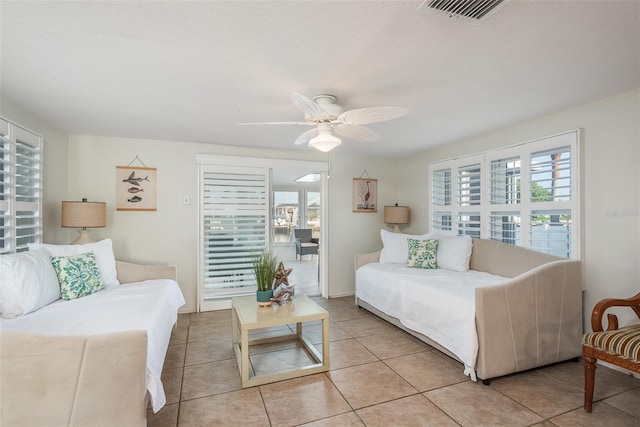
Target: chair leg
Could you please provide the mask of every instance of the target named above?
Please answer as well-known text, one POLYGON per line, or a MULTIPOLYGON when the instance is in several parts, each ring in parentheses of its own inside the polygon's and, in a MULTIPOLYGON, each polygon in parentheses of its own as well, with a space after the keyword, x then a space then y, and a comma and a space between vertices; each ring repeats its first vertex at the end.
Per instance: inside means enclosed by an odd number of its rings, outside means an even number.
POLYGON ((594 386, 596 363, 597 359, 587 356, 583 355, 583 360, 585 371, 585 379, 584 402, 584 408, 586 412, 591 413, 592 409, 594 386))

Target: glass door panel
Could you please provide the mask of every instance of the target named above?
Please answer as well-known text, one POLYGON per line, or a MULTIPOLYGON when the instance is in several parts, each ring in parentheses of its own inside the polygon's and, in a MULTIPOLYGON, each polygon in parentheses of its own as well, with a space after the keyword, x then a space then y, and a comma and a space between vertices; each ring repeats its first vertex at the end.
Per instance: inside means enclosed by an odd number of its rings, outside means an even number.
POLYGON ((310 228, 312 231, 312 236, 315 240, 320 238, 320 192, 312 191, 306 191, 306 228, 310 228))
POLYGON ((298 227, 299 221, 299 191, 273 191, 273 218, 272 222, 273 232, 273 242, 276 243, 288 242, 292 241, 293 229, 298 227))

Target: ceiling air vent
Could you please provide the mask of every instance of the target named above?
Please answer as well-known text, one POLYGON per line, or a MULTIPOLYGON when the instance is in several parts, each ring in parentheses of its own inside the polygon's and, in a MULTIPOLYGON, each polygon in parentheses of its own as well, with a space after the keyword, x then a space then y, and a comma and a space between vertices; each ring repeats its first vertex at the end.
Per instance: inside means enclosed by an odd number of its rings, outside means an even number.
POLYGON ((450 17, 460 18, 468 22, 479 23, 490 16, 510 0, 429 0, 428 7, 446 14, 450 17))

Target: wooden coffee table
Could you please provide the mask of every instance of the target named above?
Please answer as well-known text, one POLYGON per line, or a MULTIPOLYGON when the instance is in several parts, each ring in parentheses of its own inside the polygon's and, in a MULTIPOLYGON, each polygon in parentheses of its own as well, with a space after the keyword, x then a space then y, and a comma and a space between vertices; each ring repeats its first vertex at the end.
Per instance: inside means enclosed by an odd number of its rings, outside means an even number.
POLYGON ((292 302, 282 305, 275 303, 269 307, 258 307, 255 295, 232 298, 232 342, 241 376, 242 386, 244 388, 322 372, 329 370, 329 313, 304 294, 298 294, 293 298, 292 302), (249 377, 249 346, 253 345, 285 341, 298 340, 305 348, 316 363, 311 365, 267 375, 249 377), (296 332, 260 339, 249 340, 248 335, 251 330, 286 324, 296 323, 296 332), (322 355, 307 338, 302 335, 302 323, 321 319, 322 325, 322 355))

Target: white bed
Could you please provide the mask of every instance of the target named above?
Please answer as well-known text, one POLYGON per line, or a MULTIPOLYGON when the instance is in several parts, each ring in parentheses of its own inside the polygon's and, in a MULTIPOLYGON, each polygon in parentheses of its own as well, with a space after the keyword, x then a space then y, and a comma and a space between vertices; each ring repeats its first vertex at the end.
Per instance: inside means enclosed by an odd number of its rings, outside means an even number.
POLYGON ((146 383, 154 412, 158 411, 167 402, 161 380, 161 373, 172 329, 177 320, 177 309, 186 302, 176 281, 169 279, 155 279, 141 282, 110 286, 104 290, 82 298, 68 301, 59 300, 25 316, 9 319, 3 319, 0 325, 0 329, 50 335, 88 335, 126 331, 143 330, 147 331, 147 358, 146 383))
POLYGON ((465 364, 465 373, 475 380, 475 369, 478 350, 478 341, 475 319, 475 289, 507 282, 510 278, 472 270, 461 272, 443 269, 424 269, 410 268, 403 264, 388 264, 372 263, 363 266, 356 271, 356 297, 388 315, 396 318, 406 327, 427 336, 441 345, 458 357, 465 364))

